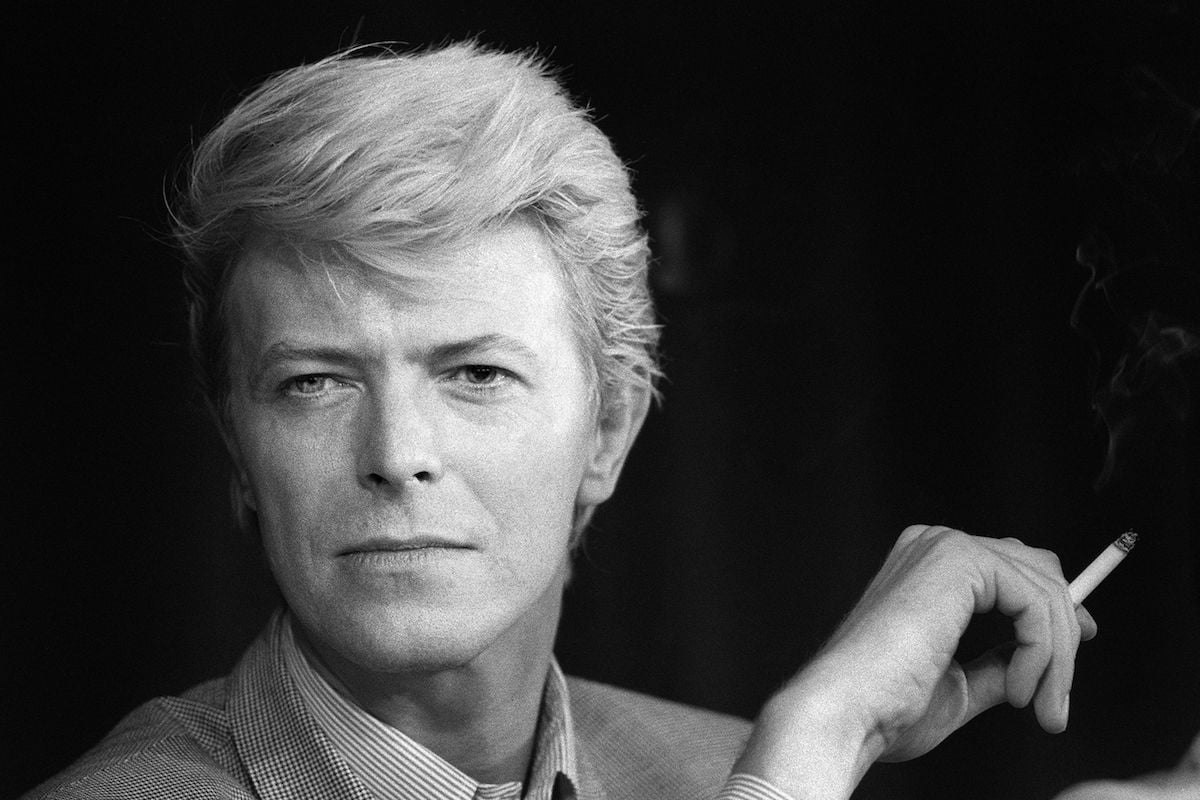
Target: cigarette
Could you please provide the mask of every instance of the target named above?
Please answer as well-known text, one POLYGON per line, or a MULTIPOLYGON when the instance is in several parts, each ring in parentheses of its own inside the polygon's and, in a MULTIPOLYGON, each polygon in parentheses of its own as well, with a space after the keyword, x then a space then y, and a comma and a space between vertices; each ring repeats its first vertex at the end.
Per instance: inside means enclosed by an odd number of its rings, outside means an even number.
POLYGON ((1077 605, 1083 602, 1091 593, 1125 558, 1135 545, 1139 534, 1128 530, 1100 553, 1069 585, 1068 590, 1073 603, 1077 605))

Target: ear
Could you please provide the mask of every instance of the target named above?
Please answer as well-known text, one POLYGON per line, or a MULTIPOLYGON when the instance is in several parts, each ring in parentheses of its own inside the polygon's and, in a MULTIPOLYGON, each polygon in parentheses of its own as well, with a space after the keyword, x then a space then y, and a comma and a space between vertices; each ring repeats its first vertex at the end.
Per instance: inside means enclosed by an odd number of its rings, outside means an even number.
POLYGON ((630 387, 624 391, 621 397, 608 402, 596 424, 592 451, 576 497, 576 508, 592 507, 606 501, 614 492, 621 469, 647 415, 651 396, 648 387, 630 387))

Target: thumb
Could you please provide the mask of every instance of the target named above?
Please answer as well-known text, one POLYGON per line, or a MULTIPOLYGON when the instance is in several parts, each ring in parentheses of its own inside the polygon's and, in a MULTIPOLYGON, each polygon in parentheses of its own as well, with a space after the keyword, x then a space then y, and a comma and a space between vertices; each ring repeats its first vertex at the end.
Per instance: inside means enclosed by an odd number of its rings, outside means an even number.
POLYGON ((963 667, 965 676, 967 701, 966 708, 961 724, 965 723, 984 711, 1006 701, 1006 674, 1010 659, 1015 647, 1013 642, 993 648, 963 667))
POLYGON ((930 751, 979 712, 971 710, 971 693, 968 674, 956 664, 952 663, 942 675, 922 716, 907 726, 889 746, 879 760, 887 762, 903 761, 918 757, 930 751))
POLYGON ((952 662, 933 690, 932 697, 923 715, 906 729, 889 746, 879 760, 887 762, 902 761, 918 757, 931 750, 947 737, 982 712, 1006 700, 1006 671, 1015 645, 1010 643, 992 649, 961 668, 952 662))

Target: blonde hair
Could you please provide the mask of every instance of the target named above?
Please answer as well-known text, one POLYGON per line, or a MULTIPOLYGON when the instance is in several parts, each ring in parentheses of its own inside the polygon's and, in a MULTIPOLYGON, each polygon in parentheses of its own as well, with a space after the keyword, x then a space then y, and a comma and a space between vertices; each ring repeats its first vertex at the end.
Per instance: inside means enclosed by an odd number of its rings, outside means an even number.
POLYGON ((184 253, 193 357, 204 394, 220 409, 229 387, 222 301, 229 274, 250 237, 265 237, 301 250, 332 252, 354 263, 382 269, 392 256, 438 249, 522 214, 543 231, 561 265, 574 326, 602 405, 617 399, 629 385, 654 389, 659 373, 657 354, 658 331, 646 279, 649 250, 627 169, 585 109, 573 103, 544 61, 533 54, 500 52, 470 42, 410 53, 361 47, 274 75, 246 97, 199 143, 175 211, 175 236, 184 253))
POLYGON ((647 284, 648 246, 627 169, 585 108, 573 102, 544 60, 534 54, 501 52, 470 42, 402 54, 380 47, 360 47, 276 74, 250 93, 198 144, 174 211, 176 239, 184 254, 192 356, 202 392, 222 419, 230 386, 223 297, 234 266, 252 240, 270 239, 300 251, 330 253, 339 260, 381 269, 396 256, 432 252, 520 215, 536 224, 546 237, 562 269, 570 315, 601 414, 635 387, 657 394, 659 332, 647 284))

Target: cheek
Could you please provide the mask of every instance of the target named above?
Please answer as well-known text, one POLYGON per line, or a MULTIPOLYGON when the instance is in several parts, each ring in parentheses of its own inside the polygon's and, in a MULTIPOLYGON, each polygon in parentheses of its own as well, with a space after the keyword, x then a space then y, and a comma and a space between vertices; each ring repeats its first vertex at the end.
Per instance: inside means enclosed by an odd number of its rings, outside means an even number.
POLYGON ((525 427, 522 432, 487 444, 480 444, 472 460, 477 466, 476 492, 485 495, 480 498, 495 514, 509 537, 544 551, 536 555, 557 558, 557 539, 565 549, 574 517, 576 496, 588 461, 587 440, 580 425, 564 425, 541 419, 538 424, 525 427), (555 546, 551 546, 549 539, 555 540, 555 546))
POLYGON ((312 437, 279 425, 250 422, 240 440, 252 444, 241 451, 260 520, 266 528, 303 529, 297 522, 314 521, 345 459, 335 448, 341 439, 332 436, 312 437))
POLYGON ((333 495, 334 460, 327 451, 298 443, 294 433, 287 435, 275 431, 258 438, 259 445, 247 458, 251 486, 256 499, 260 533, 265 557, 280 588, 292 608, 304 609, 321 605, 318 599, 330 592, 329 562, 325 550, 339 507, 333 495))

